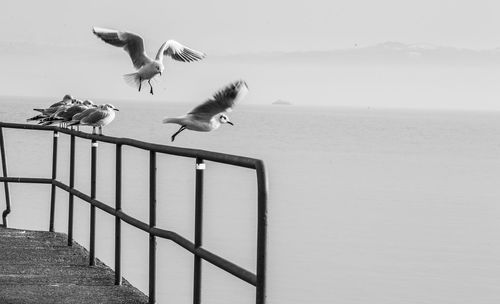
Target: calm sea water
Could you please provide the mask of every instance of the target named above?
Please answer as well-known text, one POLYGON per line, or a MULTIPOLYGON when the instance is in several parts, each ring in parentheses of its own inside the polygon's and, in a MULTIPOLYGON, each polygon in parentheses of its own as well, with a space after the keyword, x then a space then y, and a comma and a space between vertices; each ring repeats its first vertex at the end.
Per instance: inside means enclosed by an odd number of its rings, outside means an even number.
MULTIPOLYGON (((268 302, 273 304, 316 303, 500 303, 500 153, 500 113, 298 107, 241 105, 230 115, 236 126, 225 126, 212 133, 182 132, 173 145, 236 154, 264 159, 268 167, 270 187, 269 218, 268 302)), ((256 195, 254 171, 208 163, 206 172, 205 247, 253 271, 255 267, 256 195)), ((194 195, 194 162, 178 157, 158 156, 158 221, 161 228, 175 230, 189 239, 193 239, 194 195)), ((163 116, 181 115, 193 106, 185 104, 157 103, 134 104, 114 101, 120 110, 115 121, 105 129, 105 134, 167 144, 177 126, 160 124, 163 116)), ((51 133, 4 130, 10 176, 49 177, 51 168, 51 133)), ((192 256, 170 242, 160 240, 158 252, 158 303, 191 303, 192 287, 192 256)), ((148 222, 148 152, 124 147, 124 211, 148 222)), ((47 230, 50 193, 48 186, 12 184, 13 211, 9 219, 12 227, 47 230)), ((253 303, 254 288, 204 262, 203 285, 203 303, 253 303)), ((124 225, 124 276, 136 286, 147 293, 147 235, 124 225)), ((97 198, 113 206, 114 192, 114 146, 100 144, 98 156, 98 181, 97 198)), ((113 265, 113 218, 98 211, 97 222, 97 256, 109 265, 113 265)), ((51 101, 12 99, 2 101, 1 121, 20 122, 34 113, 31 109, 51 101)), ((77 140, 77 188, 89 193, 90 157, 90 142, 77 140)), ((89 209, 86 203, 76 200, 75 234, 78 242, 87 246, 89 209)), ((68 182, 69 139, 61 135, 57 178, 68 182)), ((67 193, 57 192, 57 231, 66 231, 67 193)))

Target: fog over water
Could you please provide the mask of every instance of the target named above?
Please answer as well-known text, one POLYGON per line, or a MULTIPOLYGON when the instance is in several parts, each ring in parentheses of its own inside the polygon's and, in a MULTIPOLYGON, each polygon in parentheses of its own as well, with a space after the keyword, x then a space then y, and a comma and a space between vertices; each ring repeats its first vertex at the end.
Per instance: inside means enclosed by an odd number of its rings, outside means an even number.
MULTIPOLYGON (((270 173, 269 222, 268 303, 401 303, 405 302, 454 303, 497 303, 500 299, 500 253, 498 207, 500 172, 499 116, 498 112, 407 110, 281 106, 251 106, 242 104, 229 115, 236 126, 225 126, 211 133, 182 132, 173 145, 256 157, 265 160, 270 173)), ((256 215, 256 196, 255 175, 251 170, 232 168, 208 162, 206 171, 205 242, 207 248, 253 271, 255 267, 256 215)), ((184 158, 158 156, 158 227, 176 231, 189 239, 193 238, 194 194, 194 161, 184 158)), ((175 103, 132 103, 114 99, 113 104, 121 109, 116 118, 104 131, 107 135, 129 137, 169 145, 169 137, 178 128, 160 123, 162 116, 181 114, 190 109, 193 104, 175 103)), ((50 177, 51 133, 4 130, 10 176, 50 177)), ((158 260, 158 302, 190 303, 191 299, 192 256, 168 241, 159 241, 158 260)), ((123 198, 125 212, 148 222, 148 153, 124 147, 123 198)), ((9 223, 14 227, 30 229, 47 229, 50 186, 11 184, 13 208, 9 223)), ((204 262, 203 294, 206 303, 253 303, 253 288, 204 262)), ((124 276, 143 291, 147 291, 147 236, 124 225, 124 276)), ((102 143, 99 147, 97 198, 114 206, 114 147, 102 143)), ((97 256, 109 265, 113 265, 113 218, 97 211, 97 256)), ((32 108, 50 101, 19 100, 2 100, 1 121, 21 122, 33 113, 32 108)), ((88 193, 90 146, 89 141, 77 140, 77 189, 88 193)), ((88 244, 88 205, 76 200, 76 239, 84 245, 88 244)), ((68 182, 69 138, 61 134, 58 169, 58 179, 68 182)), ((67 194, 57 191, 56 230, 66 230, 67 194)))
MULTIPOLYGON (((120 109, 115 120, 103 130, 106 135, 253 157, 264 160, 269 174, 268 304, 389 304, 393 303, 500 304, 500 157, 500 34, 500 2, 488 0, 464 1, 424 0, 333 1, 227 0, 178 2, 155 0, 140 3, 132 0, 41 1, 21 0, 4 2, 0 11, 0 121, 24 123, 39 108, 52 104, 66 94, 100 104, 110 102, 120 109), (150 95, 146 84, 141 93, 126 84, 122 75, 135 72, 126 52, 105 43, 92 34, 93 26, 137 33, 144 38, 146 53, 153 58, 161 44, 171 38, 208 55, 204 60, 189 64, 166 59, 164 75, 152 80, 155 95, 150 95), (163 117, 184 114, 230 82, 245 79, 250 92, 229 116, 236 126, 225 125, 211 133, 183 131, 172 144, 169 139, 179 126, 161 124, 163 117)), ((256 177, 253 171, 208 162, 205 174, 204 247, 254 272, 256 261, 256 177)), ((194 239, 194 160, 158 154, 158 226, 194 239)), ((4 129, 9 176, 49 177, 51 172, 52 133, 4 129)), ((157 303, 192 303, 193 256, 172 242, 158 240, 157 303)), ((123 147, 123 208, 126 213, 148 223, 148 152, 123 147)), ((8 224, 23 229, 48 229, 50 186, 11 183, 12 209, 8 224)), ((203 303, 229 304, 254 303, 254 288, 207 263, 203 263, 203 303)), ((123 275, 134 285, 147 293, 148 235, 123 224, 123 275)), ((114 205, 115 146, 101 143, 98 150, 97 200, 114 205)), ((114 218, 97 211, 97 256, 108 265, 113 266, 114 218)), ((76 189, 90 193, 90 141, 76 139, 76 189)), ((89 246, 89 205, 75 199, 75 239, 84 246, 89 246)), ((69 137, 60 135, 57 179, 68 184, 69 137)), ((66 232, 68 194, 57 190, 56 230, 66 232)), ((0 211, 3 207, 3 187, 0 187, 0 211)))

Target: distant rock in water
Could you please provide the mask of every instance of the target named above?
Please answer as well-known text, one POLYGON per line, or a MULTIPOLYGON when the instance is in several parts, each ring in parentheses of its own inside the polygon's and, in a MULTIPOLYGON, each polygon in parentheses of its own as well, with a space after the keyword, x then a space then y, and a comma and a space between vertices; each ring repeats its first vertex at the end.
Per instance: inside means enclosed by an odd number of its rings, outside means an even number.
POLYGON ((292 103, 288 101, 282 100, 277 100, 273 102, 272 105, 292 105, 292 103))

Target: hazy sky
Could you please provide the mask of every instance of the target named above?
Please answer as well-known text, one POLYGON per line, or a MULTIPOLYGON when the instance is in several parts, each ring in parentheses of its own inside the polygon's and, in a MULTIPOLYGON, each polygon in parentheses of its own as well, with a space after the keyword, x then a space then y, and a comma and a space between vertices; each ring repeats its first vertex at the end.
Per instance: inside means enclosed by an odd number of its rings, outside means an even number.
POLYGON ((294 61, 283 63, 261 63, 258 58, 252 62, 227 61, 222 58, 227 54, 341 49, 378 44, 387 41, 397 41, 407 43, 422 43, 476 49, 500 48, 500 2, 484 0, 466 1, 425 0, 411 1, 392 0, 364 1, 359 0, 339 1, 332 0, 318 1, 261 0, 243 1, 229 0, 207 1, 104 1, 100 0, 72 1, 29 1, 3 1, 0 13, 0 62, 2 66, 0 95, 41 96, 59 97, 69 93, 83 99, 120 99, 162 101, 166 100, 200 102, 230 81, 243 78, 250 84, 250 94, 245 102, 270 104, 277 99, 288 100, 295 104, 309 104, 365 106, 491 108, 500 109, 495 99, 500 93, 496 83, 500 75, 499 67, 440 67, 436 70, 427 70, 417 64, 412 68, 400 67, 393 69, 339 67, 318 60, 310 66, 297 65, 294 61), (147 51, 152 57, 165 40, 174 39, 207 53, 209 57, 201 62, 189 64, 167 61, 165 74, 155 82, 155 96, 150 96, 147 91, 138 93, 124 83, 121 75, 134 71, 129 58, 122 50, 106 44, 91 34, 92 25, 130 31, 143 35, 147 51))
POLYGON ((328 0, 319 1, 259 0, 246 1, 232 0, 204 1, 139 1, 135 0, 109 1, 96 0, 88 1, 70 1, 66 0, 48 1, 17 1, 3 1, 0 16, 0 40, 5 41, 29 41, 76 45, 91 45, 93 41, 88 38, 88 30, 94 25, 128 30, 143 34, 151 48, 155 48, 165 40, 171 38, 187 41, 192 45, 201 46, 209 53, 223 53, 286 50, 315 50, 350 47, 355 44, 368 45, 391 40, 414 43, 427 43, 474 48, 490 48, 500 46, 499 21, 500 2, 493 0, 420 0, 416 1, 392 0, 350 0, 346 1, 328 0))

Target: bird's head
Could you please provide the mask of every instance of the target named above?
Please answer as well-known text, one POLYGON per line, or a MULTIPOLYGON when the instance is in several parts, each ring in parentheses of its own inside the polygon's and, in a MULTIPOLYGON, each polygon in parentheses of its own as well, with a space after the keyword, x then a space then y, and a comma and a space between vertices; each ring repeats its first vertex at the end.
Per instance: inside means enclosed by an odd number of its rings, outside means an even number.
POLYGON ((84 102, 83 100, 83 105, 91 107, 95 106, 94 105, 94 103, 90 100, 85 100, 84 102))
POLYGON ((73 99, 74 98, 70 95, 68 94, 64 96, 63 99, 64 102, 71 102, 73 99))
POLYGON ((109 109, 116 111, 119 111, 119 109, 118 109, 114 106, 111 104, 103 104, 105 105, 101 105, 101 108, 106 110, 109 109))
POLYGON ((160 74, 160 76, 161 76, 164 70, 164 67, 162 63, 158 61, 155 61, 154 64, 154 68, 156 73, 160 74))
POLYGON ((229 120, 228 116, 224 114, 220 114, 219 119, 220 123, 222 124, 227 123, 233 126, 235 125, 229 120))

